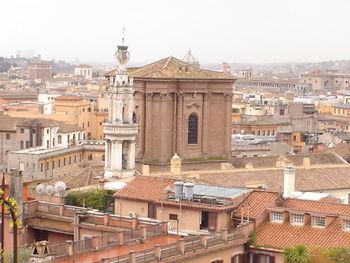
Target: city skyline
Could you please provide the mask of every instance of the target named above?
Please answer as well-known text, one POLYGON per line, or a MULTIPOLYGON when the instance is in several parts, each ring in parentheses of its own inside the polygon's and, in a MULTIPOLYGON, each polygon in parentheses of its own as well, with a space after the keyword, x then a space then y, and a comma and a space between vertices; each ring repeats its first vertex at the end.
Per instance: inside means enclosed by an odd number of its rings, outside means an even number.
POLYGON ((182 58, 190 48, 202 64, 227 62, 251 63, 314 62, 329 60, 350 59, 349 50, 350 40, 345 33, 350 20, 346 12, 350 7, 350 3, 342 0, 334 1, 252 1, 221 1, 220 5, 213 1, 202 1, 200 7, 196 1, 146 1, 94 1, 88 4, 82 1, 29 1, 18 0, 2 3, 3 10, 7 10, 0 18, 1 25, 7 25, 1 29, 5 40, 0 42, 0 56, 14 55, 17 49, 32 49, 46 59, 52 58, 73 61, 77 58, 81 61, 91 61, 107 63, 114 63, 112 56, 117 44, 121 43, 122 28, 126 27, 126 41, 132 54, 130 63, 146 63, 170 56, 182 58))

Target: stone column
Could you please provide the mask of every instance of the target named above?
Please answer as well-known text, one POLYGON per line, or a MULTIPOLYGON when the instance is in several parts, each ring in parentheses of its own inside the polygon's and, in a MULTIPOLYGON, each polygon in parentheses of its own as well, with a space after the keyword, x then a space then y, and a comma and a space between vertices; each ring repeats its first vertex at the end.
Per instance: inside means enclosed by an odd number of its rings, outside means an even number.
POLYGON ((128 106, 128 121, 129 123, 133 123, 133 119, 134 105, 134 99, 132 94, 129 95, 128 106))
POLYGON ((110 146, 110 141, 108 138, 105 142, 105 168, 109 168, 110 166, 110 160, 109 162, 110 154, 109 150, 110 146))
POLYGON ((123 110, 124 104, 119 94, 118 96, 117 94, 116 99, 116 116, 115 116, 117 124, 118 123, 123 123, 124 118, 123 114, 123 110))
POLYGON ((113 141, 112 144, 111 164, 111 168, 113 169, 120 170, 122 169, 122 142, 120 141, 113 141))
POLYGON ((135 141, 130 141, 128 145, 127 160, 127 169, 131 170, 135 168, 135 141))
POLYGON ((108 122, 111 123, 113 122, 113 94, 109 94, 109 100, 108 115, 108 122))
POLYGON ((116 95, 114 94, 110 95, 112 96, 112 106, 113 104, 112 109, 112 123, 115 123, 117 118, 117 104, 116 95))
POLYGON ((74 251, 73 250, 73 241, 69 240, 67 240, 66 243, 66 249, 68 256, 72 256, 74 251))

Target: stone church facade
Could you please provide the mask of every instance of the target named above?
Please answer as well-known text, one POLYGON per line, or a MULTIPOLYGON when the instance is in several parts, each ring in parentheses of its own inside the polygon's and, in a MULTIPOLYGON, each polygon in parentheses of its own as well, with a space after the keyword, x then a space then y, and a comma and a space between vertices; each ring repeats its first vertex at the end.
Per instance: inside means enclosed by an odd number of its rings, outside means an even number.
POLYGON ((135 118, 139 128, 139 132, 136 141, 136 159, 145 163, 160 162, 166 163, 176 153, 185 161, 218 160, 229 159, 231 150, 231 116, 232 94, 234 78, 223 73, 201 69, 196 65, 188 64, 173 57, 169 57, 137 69, 129 69, 129 74, 134 77, 135 93, 135 118))

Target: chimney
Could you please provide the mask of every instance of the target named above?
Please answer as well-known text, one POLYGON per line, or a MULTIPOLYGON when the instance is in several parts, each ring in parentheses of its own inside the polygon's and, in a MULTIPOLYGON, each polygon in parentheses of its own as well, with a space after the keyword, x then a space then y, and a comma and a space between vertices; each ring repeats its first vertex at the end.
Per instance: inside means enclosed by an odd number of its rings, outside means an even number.
POLYGON ((295 191, 295 170, 293 166, 289 165, 284 168, 284 184, 283 193, 283 197, 287 198, 292 196, 292 195, 295 191))
POLYGON ((306 169, 310 168, 310 158, 306 157, 304 158, 303 159, 303 167, 306 169))
POLYGON ((181 175, 181 158, 176 154, 178 153, 175 153, 171 160, 171 174, 176 175, 181 175))

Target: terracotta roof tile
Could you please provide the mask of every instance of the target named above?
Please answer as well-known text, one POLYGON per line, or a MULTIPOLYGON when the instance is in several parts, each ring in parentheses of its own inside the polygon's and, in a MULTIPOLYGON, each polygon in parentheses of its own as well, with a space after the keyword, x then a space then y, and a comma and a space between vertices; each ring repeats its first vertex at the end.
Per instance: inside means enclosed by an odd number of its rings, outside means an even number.
POLYGON ((308 247, 315 248, 347 247, 350 247, 350 232, 344 231, 342 229, 342 220, 338 217, 332 224, 325 228, 317 228, 310 226, 295 226, 288 223, 273 223, 268 221, 258 228, 256 235, 256 245, 264 247, 282 248, 294 246, 298 244, 303 244, 308 247))
POLYGON ((116 198, 120 198, 140 200, 151 201, 156 201, 161 200, 166 198, 166 192, 163 190, 166 188, 172 188, 175 181, 174 179, 163 178, 155 177, 141 176, 137 176, 122 189, 114 195, 116 198))
POLYGON ((281 207, 282 207, 294 210, 302 211, 312 213, 325 213, 336 214, 344 216, 350 216, 350 205, 331 202, 315 201, 296 199, 288 198, 282 203, 281 207))
POLYGON ((350 247, 350 231, 344 231, 342 224, 343 220, 342 217, 348 218, 350 215, 350 205, 332 203, 328 203, 317 201, 302 200, 298 199, 285 199, 279 207, 288 209, 287 210, 303 212, 307 214, 318 213, 335 217, 334 221, 332 222, 324 228, 314 227, 309 224, 304 226, 299 226, 293 225, 288 222, 280 223, 274 223, 268 220, 261 225, 257 230, 256 235, 256 245, 264 247, 282 248, 294 246, 298 244, 303 244, 310 248, 350 247))
POLYGON ((234 216, 241 217, 242 215, 242 211, 244 217, 256 218, 263 214, 266 210, 266 207, 270 207, 275 205, 277 199, 279 198, 280 194, 275 192, 256 191, 252 191, 247 198, 245 198, 243 202, 236 208, 237 212, 234 216))

